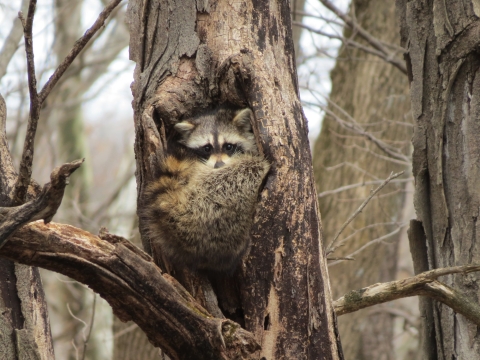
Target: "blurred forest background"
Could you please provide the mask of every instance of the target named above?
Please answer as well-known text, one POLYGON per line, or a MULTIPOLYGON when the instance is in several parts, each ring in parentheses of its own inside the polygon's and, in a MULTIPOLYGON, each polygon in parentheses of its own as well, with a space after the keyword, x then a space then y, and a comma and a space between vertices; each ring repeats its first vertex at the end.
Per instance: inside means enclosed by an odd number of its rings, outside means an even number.
MULTIPOLYGON (((410 139, 413 131, 408 84, 393 1, 369 0, 336 1, 322 0, 291 0, 293 26, 301 97, 309 124, 311 145, 327 253, 332 290, 335 299, 349 291, 378 282, 390 281, 413 275, 406 233, 408 221, 414 218, 410 139), (391 173, 404 171, 403 175, 389 182, 347 226, 339 237, 339 230, 369 196, 391 173)), ((130 86, 133 78, 134 63, 128 60, 129 33, 124 18, 126 7, 125 3, 113 12, 106 25, 75 61, 48 99, 40 118, 34 164, 34 178, 42 184, 48 182, 51 169, 62 163, 84 157, 87 161, 71 178, 64 201, 54 220, 74 225, 96 234, 101 226, 138 244, 136 212, 136 190, 133 146, 134 136, 130 86)), ((48 303, 56 357, 62 359, 163 359, 157 349, 152 348, 136 325, 121 323, 114 318, 108 305, 85 286, 58 274, 41 270, 48 303)), ((346 359, 418 359, 418 306, 416 298, 408 298, 339 317, 340 332, 346 359)), ((27 0, 0 1, 0 92, 6 100, 8 112, 7 129, 12 153, 19 161, 27 122, 29 101, 22 25, 16 15, 21 8, 26 13, 27 0)), ((34 33, 35 62, 40 87, 106 4, 107 0, 43 0, 38 2, 34 33)))

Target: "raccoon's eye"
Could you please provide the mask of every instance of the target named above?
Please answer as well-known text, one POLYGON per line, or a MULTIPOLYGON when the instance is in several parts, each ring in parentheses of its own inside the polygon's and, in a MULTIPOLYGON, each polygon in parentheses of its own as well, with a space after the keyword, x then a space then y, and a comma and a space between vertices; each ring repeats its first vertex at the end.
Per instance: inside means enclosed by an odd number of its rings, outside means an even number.
POLYGON ((212 150, 212 146, 210 145, 207 145, 203 146, 203 149, 205 153, 210 153, 212 150))
POLYGON ((234 147, 234 145, 227 143, 229 144, 225 144, 225 148, 227 151, 231 151, 234 147))

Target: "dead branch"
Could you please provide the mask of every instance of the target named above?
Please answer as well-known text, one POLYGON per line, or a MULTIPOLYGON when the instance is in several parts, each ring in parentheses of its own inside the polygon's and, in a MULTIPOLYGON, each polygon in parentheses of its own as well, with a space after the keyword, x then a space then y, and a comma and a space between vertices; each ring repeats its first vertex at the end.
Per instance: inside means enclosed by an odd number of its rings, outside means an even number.
POLYGON ((248 359, 259 347, 252 334, 230 320, 214 318, 194 300, 192 296, 173 278, 168 275, 164 275, 149 256, 126 240, 120 237, 106 233, 96 236, 73 226, 54 223, 47 224, 37 221, 24 226, 11 235, 10 239, 0 251, 0 256, 32 266, 38 266, 64 274, 87 285, 109 302, 115 314, 123 321, 133 320, 147 335, 152 344, 163 349, 172 360, 179 359, 248 359))
POLYGON ((40 113, 40 104, 37 89, 37 84, 35 70, 33 46, 33 37, 32 33, 34 16, 36 7, 36 0, 30 0, 27 16, 27 19, 24 18, 22 12, 19 12, 19 17, 22 23, 24 30, 25 48, 27 63, 27 71, 30 100, 30 112, 29 116, 20 166, 18 179, 15 185, 15 191, 13 200, 15 205, 22 204, 25 200, 29 183, 31 178, 33 157, 34 153, 34 143, 37 126, 40 113))
POLYGON ((0 208, 0 216, 3 217, 0 224, 0 249, 11 234, 21 226, 29 222, 41 219, 46 223, 50 222, 60 205, 63 198, 65 187, 68 183, 68 178, 74 171, 80 167, 84 160, 78 160, 68 163, 54 169, 51 175, 51 182, 46 184, 39 195, 35 199, 17 207, 6 207, 0 208))
POLYGON ((401 298, 413 296, 426 296, 441 302, 450 307, 456 312, 462 314, 478 326, 480 326, 480 306, 474 301, 458 291, 436 280, 438 277, 451 274, 466 274, 472 272, 480 271, 480 265, 468 265, 431 270, 415 276, 400 280, 384 283, 375 284, 361 289, 351 291, 339 299, 333 302, 337 315, 341 315, 353 312, 368 307, 401 298))

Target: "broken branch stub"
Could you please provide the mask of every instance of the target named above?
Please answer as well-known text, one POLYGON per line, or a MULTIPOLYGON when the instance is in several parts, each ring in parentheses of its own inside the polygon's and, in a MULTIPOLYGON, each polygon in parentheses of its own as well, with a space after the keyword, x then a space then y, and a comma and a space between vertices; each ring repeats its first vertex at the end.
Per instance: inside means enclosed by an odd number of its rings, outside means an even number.
POLYGON ((20 227, 25 224, 32 221, 43 219, 45 223, 49 223, 52 219, 61 203, 64 195, 65 187, 68 183, 68 179, 73 172, 80 167, 84 159, 67 163, 54 169, 51 174, 51 182, 46 184, 38 196, 34 199, 22 205, 14 207, 6 207, 0 208, 0 215, 2 218, 0 224, 0 248, 4 245, 9 236, 20 227))

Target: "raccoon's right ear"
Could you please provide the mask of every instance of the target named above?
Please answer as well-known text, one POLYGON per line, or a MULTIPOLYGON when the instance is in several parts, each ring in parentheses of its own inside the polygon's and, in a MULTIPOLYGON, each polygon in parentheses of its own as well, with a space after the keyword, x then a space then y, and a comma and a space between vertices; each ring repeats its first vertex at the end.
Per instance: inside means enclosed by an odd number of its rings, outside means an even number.
POLYGON ((186 121, 184 121, 174 125, 174 129, 180 134, 181 134, 183 138, 188 137, 195 127, 195 125, 190 122, 186 121))
POLYGON ((239 110, 235 115, 232 121, 234 125, 246 131, 250 131, 252 130, 250 120, 252 114, 253 114, 251 109, 249 108, 244 108, 246 109, 239 110))

